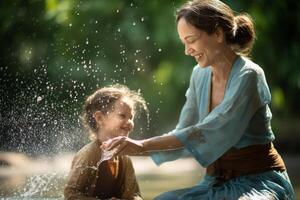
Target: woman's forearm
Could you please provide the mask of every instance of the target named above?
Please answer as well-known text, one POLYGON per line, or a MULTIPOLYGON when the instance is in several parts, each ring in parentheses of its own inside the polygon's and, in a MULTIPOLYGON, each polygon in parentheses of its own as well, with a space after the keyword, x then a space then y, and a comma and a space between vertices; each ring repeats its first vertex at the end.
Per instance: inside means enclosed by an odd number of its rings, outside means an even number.
POLYGON ((161 136, 153 137, 142 141, 143 145, 144 152, 159 151, 167 150, 171 150, 183 148, 183 144, 173 135, 163 135, 161 136))
POLYGON ((173 135, 169 135, 165 134, 167 135, 158 136, 143 140, 134 140, 127 137, 122 136, 114 138, 105 142, 104 141, 101 147, 101 148, 109 151, 115 148, 117 148, 117 150, 114 155, 122 155, 141 156, 145 156, 149 155, 150 152, 157 151, 165 151, 170 150, 179 149, 183 148, 183 144, 173 135))

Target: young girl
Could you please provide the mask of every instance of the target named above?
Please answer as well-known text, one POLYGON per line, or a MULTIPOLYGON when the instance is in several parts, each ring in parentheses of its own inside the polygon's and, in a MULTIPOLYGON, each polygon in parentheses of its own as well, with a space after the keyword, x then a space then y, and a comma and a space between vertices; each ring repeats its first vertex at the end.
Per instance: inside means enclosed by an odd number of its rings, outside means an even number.
POLYGON ((71 200, 76 199, 131 199, 137 200, 142 199, 134 171, 132 163, 129 157, 125 156, 120 156, 100 162, 104 155, 100 148, 101 144, 105 141, 118 136, 128 136, 133 129, 134 125, 133 119, 134 119, 136 108, 141 105, 145 110, 147 109, 145 101, 138 93, 130 90, 125 86, 119 85, 113 85, 113 86, 101 88, 88 97, 85 103, 83 117, 84 123, 91 131, 95 139, 90 143, 83 147, 75 156, 72 165, 67 184, 64 191, 65 199, 71 200))

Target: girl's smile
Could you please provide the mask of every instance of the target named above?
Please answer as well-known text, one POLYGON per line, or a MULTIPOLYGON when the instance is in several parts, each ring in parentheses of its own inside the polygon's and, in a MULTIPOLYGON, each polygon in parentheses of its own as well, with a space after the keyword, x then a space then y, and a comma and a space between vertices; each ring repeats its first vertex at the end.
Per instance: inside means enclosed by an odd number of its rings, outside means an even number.
POLYGON ((134 119, 134 113, 132 104, 129 100, 125 98, 121 98, 121 99, 116 101, 109 112, 105 113, 97 112, 96 116, 94 117, 97 119, 97 123, 99 128, 98 138, 103 141, 119 136, 128 136, 131 131, 133 130, 134 126, 133 117, 134 119))

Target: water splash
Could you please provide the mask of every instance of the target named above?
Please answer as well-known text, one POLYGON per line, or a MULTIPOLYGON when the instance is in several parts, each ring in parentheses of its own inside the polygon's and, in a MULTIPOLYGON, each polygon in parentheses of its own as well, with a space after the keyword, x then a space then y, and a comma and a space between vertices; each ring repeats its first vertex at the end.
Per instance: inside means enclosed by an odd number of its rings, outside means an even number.
POLYGON ((111 150, 110 151, 102 149, 101 159, 97 162, 96 169, 98 169, 101 163, 108 160, 112 159, 114 155, 117 150, 117 148, 115 148, 111 150))
POLYGON ((106 150, 102 149, 101 157, 100 159, 95 166, 88 166, 84 169, 83 170, 89 169, 98 170, 101 163, 108 160, 112 159, 114 155, 117 150, 117 148, 114 148, 114 149, 107 151, 109 150, 106 150))
MULTIPOLYGON (((28 61, 33 59, 37 51, 30 46, 24 50, 26 61, 30 64, 21 70, 14 69, 10 66, 0 66, 1 95, 5 98, 0 99, 1 103, 0 121, 2 125, 1 130, 1 148, 7 151, 15 151, 27 153, 33 156, 41 155, 52 156, 57 153, 77 150, 87 142, 87 138, 78 119, 84 98, 92 91, 99 87, 112 83, 123 83, 135 87, 139 87, 136 83, 136 78, 143 77, 149 72, 148 65, 152 58, 149 52, 138 45, 131 46, 122 39, 126 36, 126 27, 121 24, 116 24, 115 28, 106 27, 104 21, 100 18, 78 25, 76 16, 82 15, 81 5, 77 5, 73 11, 75 18, 68 19, 64 25, 70 31, 78 32, 80 39, 74 41, 72 36, 64 38, 58 35, 57 39, 48 43, 55 54, 40 56, 40 62, 32 63, 28 61), (105 29, 116 32, 115 40, 103 40, 102 35, 106 34, 105 29), (97 38, 90 33, 98 33, 97 38), (114 53, 113 49, 118 49, 116 55, 114 53), (114 70, 109 70, 112 66, 116 66, 114 70), (28 76, 31 72, 34 76, 28 76)), ((46 188, 52 185, 54 175, 44 174, 31 177, 21 197, 38 196, 37 188, 46 188)), ((129 21, 130 28, 138 31, 139 27, 147 25, 148 17, 146 15, 137 17, 129 21)), ((155 40, 151 33, 142 33, 141 39, 150 47, 155 48, 156 54, 162 51, 156 43, 152 44, 155 40)), ((148 111, 145 116, 140 117, 136 127, 141 137, 145 127, 143 122, 147 120, 146 129, 150 130, 150 115, 148 111)), ((102 162, 111 158, 111 152, 103 152, 103 156, 97 164, 98 167, 102 162)), ((131 2, 130 6, 132 11, 136 12, 137 5, 131 2)), ((116 9, 116 13, 122 14, 123 10, 116 9)), ((146 91, 147 85, 140 86, 146 91)))
POLYGON ((27 199, 35 197, 52 197, 50 198, 56 197, 57 199, 57 193, 59 190, 61 195, 58 197, 63 197, 61 192, 62 188, 61 185, 62 185, 61 181, 65 180, 66 176, 59 175, 58 173, 52 173, 48 174, 40 174, 32 176, 28 179, 25 185, 19 195, 21 197, 27 199))

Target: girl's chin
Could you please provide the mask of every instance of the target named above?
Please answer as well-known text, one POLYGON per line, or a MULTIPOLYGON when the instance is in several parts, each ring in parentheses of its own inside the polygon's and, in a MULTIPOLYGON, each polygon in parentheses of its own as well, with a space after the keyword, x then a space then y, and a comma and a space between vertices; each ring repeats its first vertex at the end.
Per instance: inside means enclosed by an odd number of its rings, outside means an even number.
POLYGON ((119 134, 117 135, 119 136, 123 136, 127 137, 128 136, 130 132, 126 130, 121 130, 119 134))

